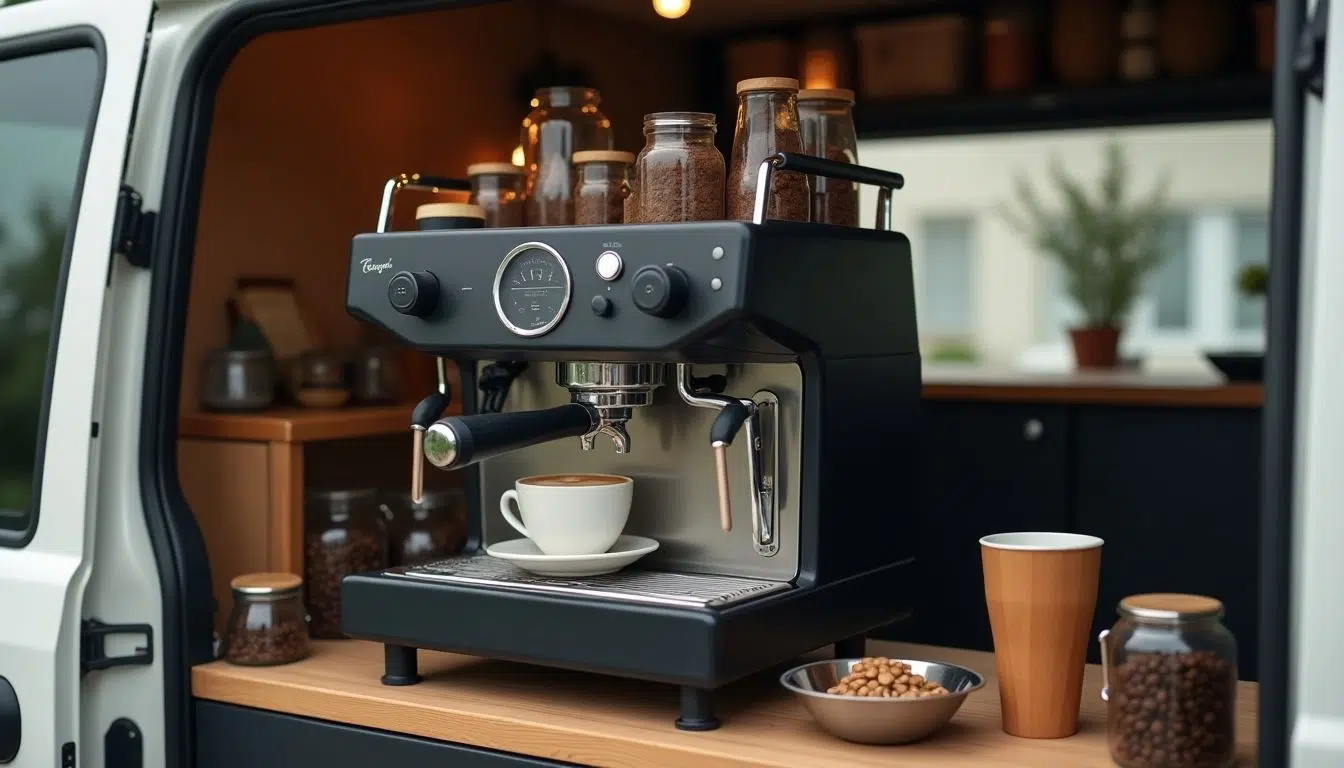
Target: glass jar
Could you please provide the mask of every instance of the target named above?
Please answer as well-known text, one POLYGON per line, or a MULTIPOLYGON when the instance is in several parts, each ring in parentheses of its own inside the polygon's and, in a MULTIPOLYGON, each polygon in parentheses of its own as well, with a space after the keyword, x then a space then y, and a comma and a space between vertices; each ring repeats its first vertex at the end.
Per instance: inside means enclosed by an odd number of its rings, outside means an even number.
POLYGON ((270 351, 259 349, 216 349, 208 352, 202 381, 201 404, 207 410, 233 412, 262 410, 271 405, 275 397, 275 363, 270 351))
POLYGON ((618 224, 623 222, 625 201, 631 193, 630 172, 636 156, 629 152, 602 150, 588 150, 574 153, 572 160, 578 180, 574 193, 575 203, 575 224, 588 225, 618 224))
POLYGON ((409 494, 400 494, 383 507, 389 532, 389 561, 391 566, 410 566, 458 554, 465 542, 467 533, 465 497, 459 488, 439 491, 426 491, 418 503, 412 501, 409 494))
POLYGON ((270 666, 292 663, 307 656, 310 648, 306 614, 301 595, 302 579, 297 575, 286 573, 258 573, 239 576, 232 580, 233 606, 221 640, 219 654, 230 663, 248 666, 270 666))
POLYGON ((682 112, 663 112, 645 115, 643 128, 646 144, 635 161, 633 194, 625 203, 625 223, 645 223, 722 220, 725 213, 724 192, 726 171, 723 156, 714 143, 717 126, 715 115, 708 113, 682 112))
POLYGON ((520 227, 524 225, 524 194, 527 174, 523 168, 509 163, 489 162, 470 165, 467 170, 472 189, 469 202, 480 205, 485 214, 485 226, 490 228, 503 227, 520 227))
POLYGON ((350 399, 350 391, 346 382, 343 360, 335 353, 316 350, 309 350, 301 355, 295 364, 293 388, 297 402, 305 407, 318 408, 332 408, 344 405, 350 399))
POLYGON ((341 581, 350 574, 387 568, 388 552, 385 526, 375 490, 371 489, 310 491, 305 498, 305 577, 312 636, 319 638, 342 638, 340 605, 341 581))
POLYGON ((1108 707, 1108 738, 1112 760, 1126 768, 1163 768, 1167 766, 1225 766, 1234 764, 1237 683, 1236 640, 1222 624, 1223 605, 1214 598, 1181 594, 1145 594, 1125 598, 1118 606, 1119 621, 1099 636, 1104 672, 1102 696, 1108 707))
MULTIPOLYGON (((846 89, 800 90, 797 102, 804 153, 842 163, 857 164, 857 139, 852 114, 854 92, 846 89)), ((810 175, 810 221, 853 227, 858 226, 859 189, 857 184, 848 181, 810 175)))
MULTIPOLYGON (((768 77, 743 80, 737 84, 738 104, 734 142, 728 172, 726 199, 728 219, 749 221, 753 219, 758 174, 762 161, 779 152, 801 153, 802 147, 797 102, 798 80, 790 78, 768 77)), ((805 222, 809 220, 809 195, 807 177, 793 172, 774 173, 771 189, 771 199, 766 218, 805 222)))
POLYGON ((354 399, 363 404, 395 403, 400 400, 402 393, 401 368, 398 351, 392 347, 374 346, 367 346, 355 350, 351 355, 353 392, 354 399))
POLYGON ((614 149, 614 140, 610 120, 599 111, 600 95, 597 90, 585 87, 552 87, 539 89, 532 100, 532 111, 523 121, 521 143, 524 150, 524 167, 528 174, 525 190, 525 219, 528 226, 551 226, 572 224, 574 220, 572 156, 575 151, 614 149))

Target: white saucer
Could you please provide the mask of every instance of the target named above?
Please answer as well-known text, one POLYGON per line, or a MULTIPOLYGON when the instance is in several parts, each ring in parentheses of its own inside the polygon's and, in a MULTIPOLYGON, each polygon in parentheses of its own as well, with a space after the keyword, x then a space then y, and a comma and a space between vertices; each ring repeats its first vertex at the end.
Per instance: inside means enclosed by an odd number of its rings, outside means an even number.
POLYGON ((623 534, 607 552, 593 555, 570 555, 552 556, 543 554, 530 539, 524 538, 510 540, 490 545, 486 550, 488 555, 509 562, 536 575, 552 577, 574 577, 595 576, 613 573, 635 562, 659 547, 659 542, 649 538, 623 534))

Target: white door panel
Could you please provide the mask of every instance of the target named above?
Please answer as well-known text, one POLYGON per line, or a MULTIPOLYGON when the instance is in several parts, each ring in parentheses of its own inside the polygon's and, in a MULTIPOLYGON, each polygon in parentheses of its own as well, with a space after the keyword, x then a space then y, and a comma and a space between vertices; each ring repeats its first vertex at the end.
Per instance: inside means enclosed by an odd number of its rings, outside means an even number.
MULTIPOLYGON (((94 399, 100 380, 99 356, 112 233, 145 42, 152 16, 152 0, 31 0, 20 5, 0 6, 0 88, 16 92, 33 84, 35 77, 15 75, 21 66, 82 47, 98 69, 91 92, 95 109, 84 108, 85 136, 73 194, 52 197, 52 211, 72 216, 65 225, 63 281, 49 319, 56 340, 47 358, 46 423, 38 432, 40 482, 32 493, 36 514, 29 526, 11 526, 0 540, 0 623, 0 674, 14 687, 22 713, 22 734, 14 766, 62 766, 62 744, 73 743, 80 753, 93 745, 79 743, 80 625, 83 592, 92 563, 95 441, 91 426, 100 419, 94 399)), ((20 157, 0 153, 0 200, 24 183, 21 174, 43 166, 41 156, 20 157)), ((0 98, 0 124, 18 132, 43 125, 43 117, 20 113, 24 101, 0 98)), ((69 94, 53 86, 42 103, 59 107, 69 94)), ((18 281, 17 272, 0 271, 0 280, 18 281)), ((20 366, 26 361, 0 359, 0 366, 20 366)), ((0 422, 0 433, 14 426, 0 422)))

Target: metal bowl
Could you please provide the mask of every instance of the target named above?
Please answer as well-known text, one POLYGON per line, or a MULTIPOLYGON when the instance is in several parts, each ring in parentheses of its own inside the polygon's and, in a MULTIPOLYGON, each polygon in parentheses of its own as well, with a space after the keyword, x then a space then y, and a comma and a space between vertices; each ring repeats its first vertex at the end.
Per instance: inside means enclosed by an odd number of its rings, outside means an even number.
POLYGON ((900 659, 893 659, 911 667, 914 673, 943 686, 949 694, 916 698, 876 698, 830 694, 825 692, 851 671, 862 659, 835 659, 808 663, 785 672, 780 679, 781 684, 801 700, 810 714, 825 731, 843 740, 859 743, 888 745, 914 742, 932 735, 948 723, 959 709, 968 695, 985 685, 984 677, 972 670, 952 664, 900 659))

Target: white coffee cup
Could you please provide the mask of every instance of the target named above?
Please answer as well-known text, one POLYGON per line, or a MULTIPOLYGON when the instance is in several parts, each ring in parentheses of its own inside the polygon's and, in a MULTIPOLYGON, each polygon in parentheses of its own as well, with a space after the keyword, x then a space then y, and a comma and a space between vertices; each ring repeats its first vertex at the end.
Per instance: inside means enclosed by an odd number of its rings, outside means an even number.
POLYGON ((633 493, 633 479, 624 476, 594 473, 570 473, 525 477, 516 481, 515 488, 504 492, 500 500, 500 512, 511 526, 534 543, 543 554, 555 556, 600 554, 608 551, 620 536, 628 519, 633 493), (519 516, 513 513, 511 502, 519 507, 519 516))

